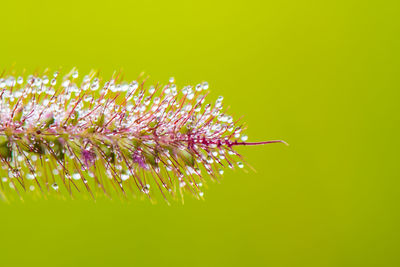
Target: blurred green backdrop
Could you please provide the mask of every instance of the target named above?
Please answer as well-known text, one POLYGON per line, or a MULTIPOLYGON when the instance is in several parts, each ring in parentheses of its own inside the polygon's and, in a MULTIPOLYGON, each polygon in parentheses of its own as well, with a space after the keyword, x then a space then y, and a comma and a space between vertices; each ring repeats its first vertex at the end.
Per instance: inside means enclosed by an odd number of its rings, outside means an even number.
POLYGON ((257 169, 257 173, 249 173, 228 171, 220 184, 209 183, 205 201, 197 201, 187 197, 184 205, 177 203, 171 206, 161 203, 153 205, 145 201, 130 203, 103 200, 96 203, 80 201, 43 201, 7 204, 0 204, 0 266, 362 266, 400 266, 399 195, 399 114, 400 26, 398 1, 121 1, 110 1, 2 1, 1 6, 0 67, 33 70, 37 68, 79 67, 81 74, 97 67, 106 76, 121 67, 130 80, 144 70, 155 81, 166 82, 170 76, 175 76, 179 85, 194 84, 203 80, 209 81, 213 98, 223 94, 234 116, 244 115, 251 141, 282 138, 290 143, 289 147, 274 145, 241 149, 249 162, 257 169))

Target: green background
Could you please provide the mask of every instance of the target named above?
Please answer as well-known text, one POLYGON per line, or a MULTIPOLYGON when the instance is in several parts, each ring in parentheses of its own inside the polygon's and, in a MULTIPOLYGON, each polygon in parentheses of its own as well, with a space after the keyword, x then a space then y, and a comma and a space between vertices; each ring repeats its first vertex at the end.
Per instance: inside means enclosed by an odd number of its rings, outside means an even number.
POLYGON ((281 138, 290 143, 289 147, 279 144, 239 149, 258 172, 227 171, 221 183, 210 183, 203 202, 187 197, 184 205, 178 203, 168 206, 162 202, 154 205, 146 201, 123 203, 119 201, 32 201, 0 205, 0 266, 400 266, 399 195, 399 114, 400 26, 398 1, 116 1, 96 1, 5 1, 1 2, 0 67, 33 70, 47 67, 68 69, 77 66, 82 74, 93 68, 99 69, 106 76, 122 68, 127 78, 132 79, 144 70, 155 81, 165 82, 173 75, 180 86, 208 80, 213 98, 223 94, 235 118, 243 115, 248 127, 249 142, 281 138))

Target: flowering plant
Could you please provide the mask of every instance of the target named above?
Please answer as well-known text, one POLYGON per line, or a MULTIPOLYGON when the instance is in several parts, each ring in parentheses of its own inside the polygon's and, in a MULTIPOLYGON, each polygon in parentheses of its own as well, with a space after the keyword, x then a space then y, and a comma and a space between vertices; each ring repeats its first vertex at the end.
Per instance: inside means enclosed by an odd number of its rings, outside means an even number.
POLYGON ((117 195, 125 197, 133 195, 142 195, 150 197, 158 192, 167 200, 187 191, 199 198, 203 197, 202 188, 205 174, 213 179, 223 174, 224 166, 244 168, 242 157, 234 150, 235 146, 269 144, 283 141, 273 141, 254 143, 247 143, 247 135, 242 135, 242 126, 230 116, 226 114, 222 104, 223 96, 219 97, 213 105, 205 103, 209 84, 205 82, 178 90, 172 77, 164 87, 160 85, 145 87, 145 81, 142 77, 130 83, 123 81, 120 72, 104 83, 94 70, 80 80, 75 68, 61 79, 58 71, 51 75, 47 72, 28 76, 26 80, 21 76, 0 78, 0 158, 3 171, 8 173, 1 178, 1 194, 4 199, 13 194, 21 197, 26 193, 44 195, 52 192, 64 196, 86 192, 94 199, 99 193, 110 197, 117 195))

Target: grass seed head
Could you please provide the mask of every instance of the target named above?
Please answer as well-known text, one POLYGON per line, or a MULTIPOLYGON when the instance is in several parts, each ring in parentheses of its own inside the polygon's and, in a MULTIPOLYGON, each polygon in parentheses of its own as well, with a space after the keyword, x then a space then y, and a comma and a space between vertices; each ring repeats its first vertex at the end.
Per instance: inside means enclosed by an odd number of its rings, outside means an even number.
POLYGON ((63 77, 56 71, 53 75, 48 72, 21 77, 7 76, 0 78, 0 160, 2 164, 1 195, 4 199, 30 194, 37 197, 52 194, 62 197, 69 196, 87 195, 96 198, 101 195, 128 198, 132 196, 145 196, 153 199, 155 195, 160 194, 167 200, 188 192, 199 198, 203 197, 202 187, 206 176, 214 180, 223 174, 224 166, 244 168, 243 159, 233 148, 242 145, 258 145, 283 141, 247 143, 247 136, 242 135, 242 126, 224 111, 222 96, 213 104, 205 104, 209 84, 205 82, 193 86, 188 86, 178 89, 172 77, 166 85, 146 86, 143 78, 127 83, 123 81, 120 73, 116 74, 108 81, 103 81, 94 70, 80 80, 78 72, 74 69, 63 77))

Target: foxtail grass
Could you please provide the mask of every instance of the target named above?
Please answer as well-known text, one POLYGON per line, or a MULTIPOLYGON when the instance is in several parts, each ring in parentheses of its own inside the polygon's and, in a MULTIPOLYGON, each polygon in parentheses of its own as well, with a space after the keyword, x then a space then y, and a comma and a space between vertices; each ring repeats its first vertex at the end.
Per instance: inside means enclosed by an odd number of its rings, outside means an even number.
POLYGON ((244 126, 225 112, 222 95, 213 104, 205 104, 209 86, 207 82, 178 89, 172 77, 165 85, 145 86, 145 79, 141 76, 136 80, 129 82, 123 80, 121 73, 115 73, 110 80, 103 80, 95 70, 80 79, 77 69, 62 76, 58 71, 52 73, 46 71, 25 77, 4 75, 0 79, 0 156, 1 166, 0 197, 5 200, 24 198, 27 194, 36 197, 57 196, 61 198, 75 198, 82 195, 95 199, 100 196, 128 199, 132 197, 156 199, 158 194, 167 201, 179 198, 188 193, 198 198, 204 198, 203 188, 208 180, 218 180, 226 168, 242 168, 246 166, 242 156, 234 149, 239 146, 260 145, 285 142, 278 140, 250 143, 242 132, 244 126))

